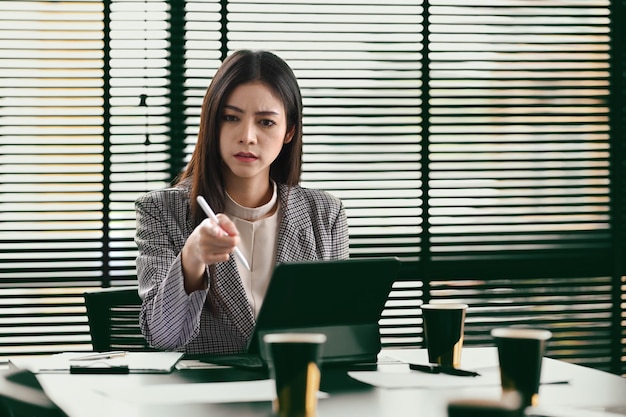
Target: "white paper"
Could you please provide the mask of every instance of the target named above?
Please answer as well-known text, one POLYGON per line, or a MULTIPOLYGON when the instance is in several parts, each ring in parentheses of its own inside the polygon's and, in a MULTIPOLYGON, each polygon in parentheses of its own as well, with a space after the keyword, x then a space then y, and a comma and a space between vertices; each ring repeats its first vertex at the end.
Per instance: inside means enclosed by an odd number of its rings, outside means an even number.
POLYGON ((71 359, 87 355, 89 353, 81 352, 67 352, 53 355, 46 357, 29 357, 10 359, 12 364, 20 368, 27 369, 34 373, 42 373, 69 372, 71 363, 75 363, 85 366, 92 364, 95 366, 114 366, 127 365, 130 373, 167 373, 171 371, 179 360, 184 354, 180 352, 127 352, 124 356, 116 357, 110 359, 89 361, 71 361, 71 359))
POLYGON ((531 407, 525 410, 525 415, 529 417, 539 416, 540 417, 623 417, 625 414, 618 414, 602 410, 593 410, 562 406, 539 406, 537 407, 531 407))
POLYGON ((271 401, 275 395, 274 380, 258 380, 256 381, 246 381, 211 383, 167 384, 158 384, 134 387, 130 390, 124 387, 115 387, 109 386, 94 391, 113 399, 130 403, 147 404, 164 404, 217 403, 263 401, 271 401))
MULTIPOLYGON (((376 387, 392 389, 397 388, 415 388, 436 389, 499 386, 501 385, 497 352, 496 348, 490 347, 463 349, 460 368, 467 370, 479 372, 479 376, 472 377, 468 376, 457 376, 445 374, 435 374, 409 369, 408 363, 428 364, 427 350, 403 349, 383 350, 380 355, 396 360, 396 364, 382 366, 376 371, 350 371, 349 374, 352 378, 376 387)), ((567 378, 560 375, 547 375, 543 373, 541 379, 541 384, 551 384, 568 382, 567 378)))
POLYGON ((232 368, 231 366, 214 364, 198 360, 188 359, 181 359, 175 366, 177 370, 183 370, 206 369, 223 369, 232 368))
MULTIPOLYGON (((493 347, 476 347, 478 348, 462 349, 460 368, 470 370, 481 372, 482 369, 494 369, 499 367, 497 348, 493 347)), ((391 349, 381 351, 381 355, 383 355, 404 363, 415 363, 428 364, 428 355, 426 349, 391 349)))
MULTIPOLYGON (((100 394, 119 401, 138 404, 165 404, 216 403, 271 401, 276 397, 275 381, 270 379, 262 380, 227 382, 174 384, 160 384, 140 386, 129 389, 125 387, 109 386, 94 390, 100 394)), ((320 392, 317 398, 326 398, 328 394, 320 392)))
MULTIPOLYGON (((445 389, 454 388, 497 386, 501 385, 499 370, 494 370, 480 371, 480 375, 475 377, 461 376, 456 376, 444 374, 432 374, 408 369, 408 364, 405 370, 393 372, 375 371, 350 371, 348 374, 353 378, 357 380, 377 387, 390 389, 397 388, 417 388, 434 389, 441 388, 445 389)), ((567 383, 566 379, 558 377, 547 378, 542 376, 541 384, 550 384, 567 383)))
POLYGON ((496 386, 500 385, 500 377, 497 371, 486 372, 477 377, 459 376, 455 376, 444 374, 432 374, 420 371, 410 370, 406 364, 403 369, 399 369, 393 372, 385 371, 350 371, 348 375, 357 380, 377 387, 390 389, 397 388, 425 388, 430 389, 463 387, 496 386))

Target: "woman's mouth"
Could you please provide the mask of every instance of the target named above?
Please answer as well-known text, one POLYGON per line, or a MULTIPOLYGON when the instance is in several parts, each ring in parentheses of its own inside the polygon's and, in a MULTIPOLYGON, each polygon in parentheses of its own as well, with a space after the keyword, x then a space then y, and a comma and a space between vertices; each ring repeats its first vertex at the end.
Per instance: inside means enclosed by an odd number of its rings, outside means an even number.
POLYGON ((234 156, 238 161, 245 162, 251 162, 256 160, 259 158, 254 154, 246 152, 239 152, 234 155, 234 156))

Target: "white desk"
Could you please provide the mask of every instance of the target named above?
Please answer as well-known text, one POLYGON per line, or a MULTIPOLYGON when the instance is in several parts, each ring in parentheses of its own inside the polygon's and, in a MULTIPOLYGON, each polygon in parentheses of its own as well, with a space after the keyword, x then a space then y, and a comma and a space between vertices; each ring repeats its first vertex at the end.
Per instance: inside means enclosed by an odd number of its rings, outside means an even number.
MULTIPOLYGON (((38 378, 51 398, 71 417, 146 416, 154 417, 237 416, 271 416, 271 383, 255 373, 226 369, 206 370, 181 370, 165 375, 150 374, 102 375, 39 374, 38 378), (236 385, 231 381, 243 381, 236 385)), ((394 379, 409 378, 409 382, 405 387, 387 388, 360 383, 346 375, 345 371, 323 371, 322 389, 327 395, 319 399, 318 417, 347 417, 416 416, 445 417, 448 400, 465 398, 499 399, 501 392, 498 380, 490 379, 497 370, 497 351, 493 348, 468 348, 463 351, 462 368, 480 371, 481 377, 456 377, 452 386, 422 386, 425 377, 438 377, 429 374, 415 375, 418 371, 409 371, 407 365, 382 363, 378 372, 390 374, 378 379, 384 384, 397 383, 394 379)), ((626 414, 626 379, 609 373, 546 358, 543 364, 542 381, 564 381, 568 382, 543 384, 540 389, 540 406, 557 411, 564 417, 597 417, 626 414)), ((425 350, 383 350, 381 358, 394 358, 424 363, 426 356, 425 350)))

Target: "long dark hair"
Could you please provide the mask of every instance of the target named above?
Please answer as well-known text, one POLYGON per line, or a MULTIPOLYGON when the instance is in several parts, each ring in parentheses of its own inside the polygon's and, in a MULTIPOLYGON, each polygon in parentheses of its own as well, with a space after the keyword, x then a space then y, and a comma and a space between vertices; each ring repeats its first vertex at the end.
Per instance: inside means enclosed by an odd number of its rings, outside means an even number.
POLYGON ((291 186, 299 183, 301 174, 302 154, 302 97, 297 80, 293 72, 286 62, 271 52, 263 51, 239 50, 227 57, 213 78, 204 97, 201 112, 198 139, 190 161, 176 183, 191 182, 190 203, 195 226, 206 217, 196 202, 197 195, 203 195, 216 213, 224 210, 226 196, 224 187, 223 166, 219 143, 220 123, 225 102, 234 89, 242 84, 259 81, 267 85, 282 102, 285 108, 287 123, 287 132, 293 131, 293 139, 284 145, 277 158, 270 167, 270 178, 276 182, 291 186))

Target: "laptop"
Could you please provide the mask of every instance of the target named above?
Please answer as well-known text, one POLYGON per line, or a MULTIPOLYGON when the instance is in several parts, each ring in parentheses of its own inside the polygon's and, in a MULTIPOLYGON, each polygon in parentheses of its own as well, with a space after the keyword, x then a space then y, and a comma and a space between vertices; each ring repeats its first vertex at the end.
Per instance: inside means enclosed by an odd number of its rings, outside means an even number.
POLYGON ((244 354, 204 356, 200 360, 214 364, 248 368, 267 368, 268 355, 262 340, 265 334, 284 332, 302 332, 323 333, 328 337, 322 349, 322 361, 324 365, 335 364, 375 363, 381 348, 379 327, 378 323, 393 284, 397 280, 400 264, 397 257, 376 257, 372 258, 354 258, 343 260, 296 262, 279 264, 275 268, 256 322, 255 329, 244 354))

